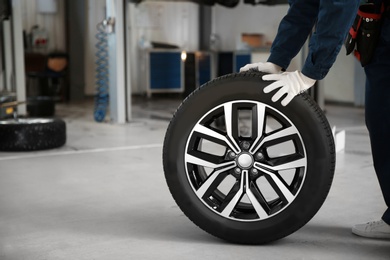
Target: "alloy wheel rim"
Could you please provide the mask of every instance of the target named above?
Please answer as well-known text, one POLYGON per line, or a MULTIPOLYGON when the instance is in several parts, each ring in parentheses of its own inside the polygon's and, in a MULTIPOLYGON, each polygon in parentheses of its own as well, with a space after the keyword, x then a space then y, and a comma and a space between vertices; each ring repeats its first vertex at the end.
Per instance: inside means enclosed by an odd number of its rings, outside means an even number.
POLYGON ((52 122, 55 120, 48 118, 17 118, 19 119, 14 119, 0 120, 0 124, 3 125, 12 125, 29 124, 43 124, 52 122))
POLYGON ((237 221, 258 221, 267 219, 285 210, 294 200, 298 195, 304 183, 307 166, 307 159, 305 147, 301 136, 297 128, 283 113, 268 105, 260 102, 248 100, 238 100, 222 104, 210 110, 195 124, 187 140, 184 159, 186 175, 195 194, 202 203, 215 213, 223 217, 237 221))

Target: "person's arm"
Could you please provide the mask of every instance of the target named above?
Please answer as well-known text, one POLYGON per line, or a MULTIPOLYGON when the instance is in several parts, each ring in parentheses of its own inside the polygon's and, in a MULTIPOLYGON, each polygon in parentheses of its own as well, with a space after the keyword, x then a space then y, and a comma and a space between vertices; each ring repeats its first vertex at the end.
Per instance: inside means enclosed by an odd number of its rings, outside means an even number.
POLYGON ((267 93, 278 90, 273 96, 272 101, 276 102, 283 96, 282 105, 287 105, 295 96, 313 86, 317 80, 324 78, 333 64, 340 50, 347 33, 356 15, 360 0, 289 0, 290 6, 288 13, 282 20, 279 26, 278 32, 271 49, 271 54, 266 63, 274 64, 284 69, 288 67, 293 57, 297 55, 313 28, 314 23, 316 28, 310 40, 309 47, 309 53, 301 71, 287 72, 274 74, 264 75, 263 80, 275 81, 265 88, 263 92, 267 93))
POLYGON ((310 40, 309 49, 309 53, 302 69, 302 73, 308 77, 317 80, 324 78, 333 64, 340 50, 347 33, 356 15, 360 0, 296 0, 290 2, 291 6, 287 14, 280 23, 277 35, 271 49, 271 55, 267 61, 278 65, 283 68, 287 68, 291 61, 297 54, 303 45, 315 24, 315 30, 310 40))
POLYGON ((316 25, 316 29, 310 40, 309 47, 309 52, 301 72, 305 75, 316 80, 322 79, 325 77, 335 61, 345 39, 347 33, 350 28, 355 17, 359 6, 360 0, 321 0, 320 8, 318 16, 318 20, 316 25))
MULTIPOLYGON (((287 14, 280 22, 277 34, 273 42, 271 49, 271 54, 267 61, 282 67, 285 71, 289 65, 291 61, 298 53, 306 41, 313 28, 318 16, 320 4, 321 0, 289 0, 290 7, 287 14)), ((326 0, 331 1, 333 0, 326 0)))
POLYGON ((252 69, 256 69, 260 71, 273 74, 274 73, 279 73, 283 70, 284 71, 289 65, 291 61, 298 53, 307 39, 312 30, 318 15, 320 0, 289 0, 289 4, 290 6, 287 14, 281 21, 279 25, 277 34, 273 42, 271 49, 271 54, 267 62, 260 62, 248 64, 240 69, 240 73, 252 69))
MULTIPOLYGON (((277 90, 271 100, 275 102, 282 98, 281 104, 285 106, 297 95, 313 86, 316 81, 324 78, 333 64, 340 50, 349 29, 356 15, 360 0, 318 0, 319 6, 316 24, 316 29, 310 40, 309 47, 309 53, 303 66, 302 71, 286 72, 279 74, 272 74, 263 76, 263 80, 268 80, 275 81, 265 88, 263 92, 268 93, 277 90)), ((287 68, 291 60, 298 52, 304 41, 303 36, 309 22, 298 25, 297 20, 290 17, 298 17, 298 9, 291 6, 290 11, 283 20, 280 25, 277 38, 272 47, 270 56, 268 62, 287 68)), ((296 5, 306 2, 315 3, 312 1, 296 0, 296 5)), ((308 20, 312 21, 312 15, 308 20)))

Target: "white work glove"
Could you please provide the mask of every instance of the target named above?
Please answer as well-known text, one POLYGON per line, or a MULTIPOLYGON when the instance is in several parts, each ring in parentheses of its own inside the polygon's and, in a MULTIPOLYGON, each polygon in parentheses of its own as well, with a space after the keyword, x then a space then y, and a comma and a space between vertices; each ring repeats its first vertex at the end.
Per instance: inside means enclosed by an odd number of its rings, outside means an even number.
POLYGON ((254 63, 245 65, 245 66, 240 68, 240 72, 244 72, 249 70, 252 69, 256 69, 261 72, 275 74, 280 73, 282 68, 279 66, 270 62, 264 62, 266 63, 260 62, 256 63, 254 63))
POLYGON ((293 72, 286 72, 279 74, 271 74, 265 75, 261 78, 265 81, 275 81, 263 89, 264 92, 267 93, 279 88, 279 90, 273 95, 272 100, 274 102, 278 101, 283 95, 288 94, 281 102, 282 105, 285 106, 297 95, 313 86, 315 84, 316 80, 310 78, 304 75, 299 71, 295 71, 293 72))

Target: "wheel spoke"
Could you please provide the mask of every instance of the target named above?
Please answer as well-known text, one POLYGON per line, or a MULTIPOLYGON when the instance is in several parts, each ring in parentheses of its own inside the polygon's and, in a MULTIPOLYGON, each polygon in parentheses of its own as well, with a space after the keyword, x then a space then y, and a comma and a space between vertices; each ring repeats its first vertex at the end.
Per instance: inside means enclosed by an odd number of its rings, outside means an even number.
POLYGON ((185 161, 188 163, 190 163, 205 167, 212 168, 214 169, 218 167, 219 164, 214 163, 204 159, 202 159, 198 157, 191 155, 187 153, 185 157, 185 161))
POLYGON ((222 163, 224 164, 214 165, 219 169, 211 173, 201 186, 196 192, 197 196, 203 198, 205 195, 210 193, 216 189, 225 176, 222 176, 222 178, 220 178, 222 173, 223 173, 235 167, 237 165, 236 164, 233 160, 232 162, 222 163))
POLYGON ((232 147, 231 147, 234 152, 237 153, 241 152, 241 150, 239 146, 236 141, 238 137, 238 121, 237 114, 234 119, 233 116, 233 112, 232 103, 228 103, 224 105, 224 112, 226 129, 228 138, 231 143, 232 147))
POLYGON ((199 151, 190 151, 190 152, 186 154, 185 160, 189 163, 190 163, 210 168, 217 168, 219 164, 224 160, 221 156, 218 156, 206 153, 199 151))
POLYGON ((231 213, 239 202, 244 194, 248 194, 247 195, 258 216, 262 219, 269 217, 267 213, 257 198, 251 190, 249 179, 249 175, 247 170, 244 170, 241 175, 240 185, 238 189, 232 189, 226 197, 226 199, 224 202, 225 206, 222 206, 223 210, 221 214, 226 217, 229 217, 231 213))
MULTIPOLYGON (((301 159, 291 160, 282 160, 287 162, 276 164, 278 165, 273 166, 267 165, 259 162, 255 162, 254 166, 257 168, 264 169, 269 169, 273 171, 277 171, 286 170, 303 167, 306 167, 306 159, 304 158, 299 158, 301 159)), ((290 158, 292 157, 287 157, 290 158)))
POLYGON ((296 134, 296 129, 294 127, 290 126, 291 127, 286 128, 271 134, 265 137, 262 141, 262 143, 268 142, 277 139, 288 136, 295 134, 296 134))
POLYGON ((306 167, 306 159, 304 158, 302 158, 297 160, 289 162, 275 166, 271 167, 271 169, 275 171, 286 170, 295 168, 306 167))
POLYGON ((231 141, 223 135, 215 131, 200 124, 198 124, 194 127, 194 131, 199 133, 205 136, 208 140, 227 145, 231 149, 236 153, 239 153, 240 151, 239 149, 238 151, 236 145, 233 145, 231 141))
POLYGON ((255 197, 258 202, 259 202, 261 206, 265 211, 266 212, 270 212, 270 206, 269 206, 267 201, 264 197, 259 188, 255 182, 252 182, 250 186, 250 190, 255 197))
POLYGON ((257 214, 260 218, 260 219, 264 219, 268 217, 268 215, 256 197, 252 192, 250 186, 248 173, 247 170, 245 176, 246 180, 245 191, 247 195, 257 214))
POLYGON ((272 141, 283 138, 293 135, 297 133, 295 128, 291 126, 287 128, 286 128, 270 134, 264 137, 258 145, 256 145, 256 148, 252 150, 255 151, 256 151, 266 143, 272 141))
POLYGON ((254 149, 257 143, 259 142, 263 135, 265 119, 266 115, 265 114, 265 106, 256 105, 256 117, 253 118, 252 126, 253 128, 253 134, 256 134, 256 138, 252 145, 251 149, 250 147, 250 152, 253 153, 257 150, 255 149, 254 149))
POLYGON ((248 175, 248 171, 244 170, 241 174, 240 186, 238 191, 236 193, 233 198, 230 199, 227 204, 224 208, 220 215, 222 215, 226 217, 230 217, 231 213, 237 204, 241 199, 245 192, 245 188, 247 177, 246 179, 246 175, 248 175))
POLYGON ((258 167, 258 163, 255 163, 254 167, 266 174, 266 176, 271 177, 266 179, 272 182, 270 182, 271 185, 274 189, 276 193, 280 196, 282 195, 288 203, 292 202, 293 198, 294 200, 294 195, 292 194, 287 186, 283 180, 276 174, 268 170, 264 167, 258 167))

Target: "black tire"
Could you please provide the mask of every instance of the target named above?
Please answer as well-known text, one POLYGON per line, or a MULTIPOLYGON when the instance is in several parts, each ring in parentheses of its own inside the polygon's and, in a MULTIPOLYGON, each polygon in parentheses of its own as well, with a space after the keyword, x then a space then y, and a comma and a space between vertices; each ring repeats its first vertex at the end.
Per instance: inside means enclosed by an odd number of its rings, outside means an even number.
POLYGON ((0 120, 0 151, 32 151, 56 148, 64 145, 66 141, 66 125, 64 121, 60 119, 38 118, 22 118, 17 121, 13 119, 4 120, 0 120))
POLYGON ((53 98, 48 96, 39 96, 35 97, 32 97, 28 98, 27 106, 27 110, 29 117, 50 117, 54 116, 55 112, 55 102, 53 98))
POLYGON ((232 8, 236 7, 239 3, 241 1, 237 0, 216 0, 217 3, 223 6, 227 7, 232 8))
POLYGON ((271 83, 262 81, 262 72, 248 72, 228 75, 214 80, 199 88, 183 101, 170 123, 165 137, 163 149, 163 162, 166 181, 173 197, 186 216, 202 229, 215 236, 234 243, 253 244, 267 243, 284 237, 296 231, 308 222, 321 207, 329 191, 333 177, 335 165, 335 157, 334 142, 330 127, 322 111, 307 94, 298 95, 286 108, 271 101, 272 94, 263 94, 263 88, 271 83), (250 126, 241 125, 249 122, 250 126), (221 127, 221 117, 224 122, 221 127))

